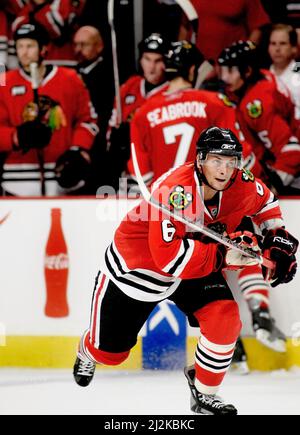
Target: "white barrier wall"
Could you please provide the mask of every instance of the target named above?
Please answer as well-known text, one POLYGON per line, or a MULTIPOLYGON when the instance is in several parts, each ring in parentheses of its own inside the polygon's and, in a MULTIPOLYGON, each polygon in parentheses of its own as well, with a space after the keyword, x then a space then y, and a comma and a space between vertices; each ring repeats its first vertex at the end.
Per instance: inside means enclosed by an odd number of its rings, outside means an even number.
MULTIPOLYGON (((0 200, 0 262, 1 266, 0 281, 0 336, 63 336, 78 337, 88 325, 91 297, 93 291, 95 277, 101 265, 104 253, 113 236, 114 230, 128 209, 133 208, 136 202, 132 201, 109 199, 105 200, 87 199, 9 200, 0 200), (62 224, 70 261, 69 278, 67 294, 70 311, 69 317, 59 319, 46 317, 44 311, 46 295, 44 268, 45 247, 49 236, 51 211, 54 207, 62 210, 62 224)), ((272 290, 272 310, 278 324, 289 337, 300 337, 300 272, 293 282, 272 290)), ((300 240, 299 218, 300 200, 282 200, 281 205, 288 230, 300 240)), ((244 335, 253 334, 250 325, 248 312, 241 300, 241 309, 244 322, 244 335)), ((194 334, 195 330, 190 330, 190 334, 194 334)), ((236 290, 235 294, 240 298, 236 290)))

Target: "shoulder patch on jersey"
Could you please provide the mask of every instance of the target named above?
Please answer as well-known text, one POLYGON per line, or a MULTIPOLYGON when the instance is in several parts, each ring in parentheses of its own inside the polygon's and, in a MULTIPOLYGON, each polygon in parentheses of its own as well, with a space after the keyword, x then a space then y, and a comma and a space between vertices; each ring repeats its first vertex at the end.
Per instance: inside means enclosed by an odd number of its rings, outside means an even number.
POLYGON ((131 94, 127 94, 129 95, 126 95, 125 100, 125 104, 128 105, 133 104, 136 100, 136 96, 131 94))
POLYGON ((242 171, 242 180, 246 182, 253 182, 255 181, 255 177, 250 170, 244 169, 242 171))
POLYGON ((223 102, 226 107, 236 107, 235 103, 234 103, 231 101, 230 100, 225 94, 219 93, 218 95, 219 99, 223 102))
POLYGON ((11 91, 11 95, 14 96, 21 96, 26 94, 26 86, 22 85, 23 86, 16 86, 12 87, 11 91))
POLYGON ((262 116, 263 112, 263 108, 262 101, 260 100, 255 100, 247 104, 248 115, 253 119, 256 119, 262 116))
POLYGON ((192 202, 193 200, 193 195, 190 193, 185 193, 185 189, 181 186, 177 186, 171 194, 169 200, 170 205, 175 209, 178 210, 183 210, 187 208, 192 202))

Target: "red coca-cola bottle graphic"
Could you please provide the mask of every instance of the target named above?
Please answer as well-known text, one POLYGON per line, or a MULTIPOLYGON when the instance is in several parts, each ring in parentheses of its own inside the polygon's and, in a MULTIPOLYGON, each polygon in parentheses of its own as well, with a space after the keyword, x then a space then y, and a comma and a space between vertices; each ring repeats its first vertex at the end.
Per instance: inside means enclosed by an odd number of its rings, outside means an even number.
POLYGON ((69 260, 67 246, 63 232, 61 214, 61 209, 56 208, 51 210, 51 226, 45 253, 45 270, 46 292, 46 301, 45 312, 46 316, 54 318, 61 318, 69 316, 69 310, 67 298, 68 279, 69 269, 69 260))

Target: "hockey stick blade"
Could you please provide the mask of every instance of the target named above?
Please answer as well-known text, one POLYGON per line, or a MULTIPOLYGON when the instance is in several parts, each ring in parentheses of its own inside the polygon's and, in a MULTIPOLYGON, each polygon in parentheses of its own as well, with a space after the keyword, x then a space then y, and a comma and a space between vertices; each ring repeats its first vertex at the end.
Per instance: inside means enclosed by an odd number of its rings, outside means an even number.
POLYGON ((136 177, 140 190, 145 201, 155 208, 163 212, 169 216, 182 223, 194 231, 199 232, 212 239, 224 245, 228 248, 239 252, 244 256, 252 258, 256 260, 260 264, 264 266, 269 269, 273 270, 275 267, 274 263, 270 260, 264 257, 259 255, 255 252, 250 249, 244 249, 240 247, 240 245, 212 230, 204 226, 200 226, 200 225, 190 221, 175 212, 171 210, 165 205, 156 201, 152 196, 150 192, 144 182, 140 171, 138 162, 137 158, 136 149, 133 142, 131 145, 132 156, 134 169, 136 177))

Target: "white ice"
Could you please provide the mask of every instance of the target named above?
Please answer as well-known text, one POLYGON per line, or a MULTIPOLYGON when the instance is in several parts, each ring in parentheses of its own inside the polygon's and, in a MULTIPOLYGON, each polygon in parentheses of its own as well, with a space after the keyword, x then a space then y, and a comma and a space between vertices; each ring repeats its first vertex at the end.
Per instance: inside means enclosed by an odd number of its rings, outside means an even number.
MULTIPOLYGON (((135 372, 97 371, 94 381, 88 389, 82 389, 74 384, 71 372, 64 370, 38 370, 0 369, 0 415, 28 415, 89 415, 191 415, 189 408, 189 391, 186 381, 182 372, 147 371, 135 372)), ((293 372, 253 373, 244 377, 233 373, 228 375, 220 393, 227 403, 233 403, 238 409, 240 415, 300 415, 300 374, 299 369, 293 372)))

